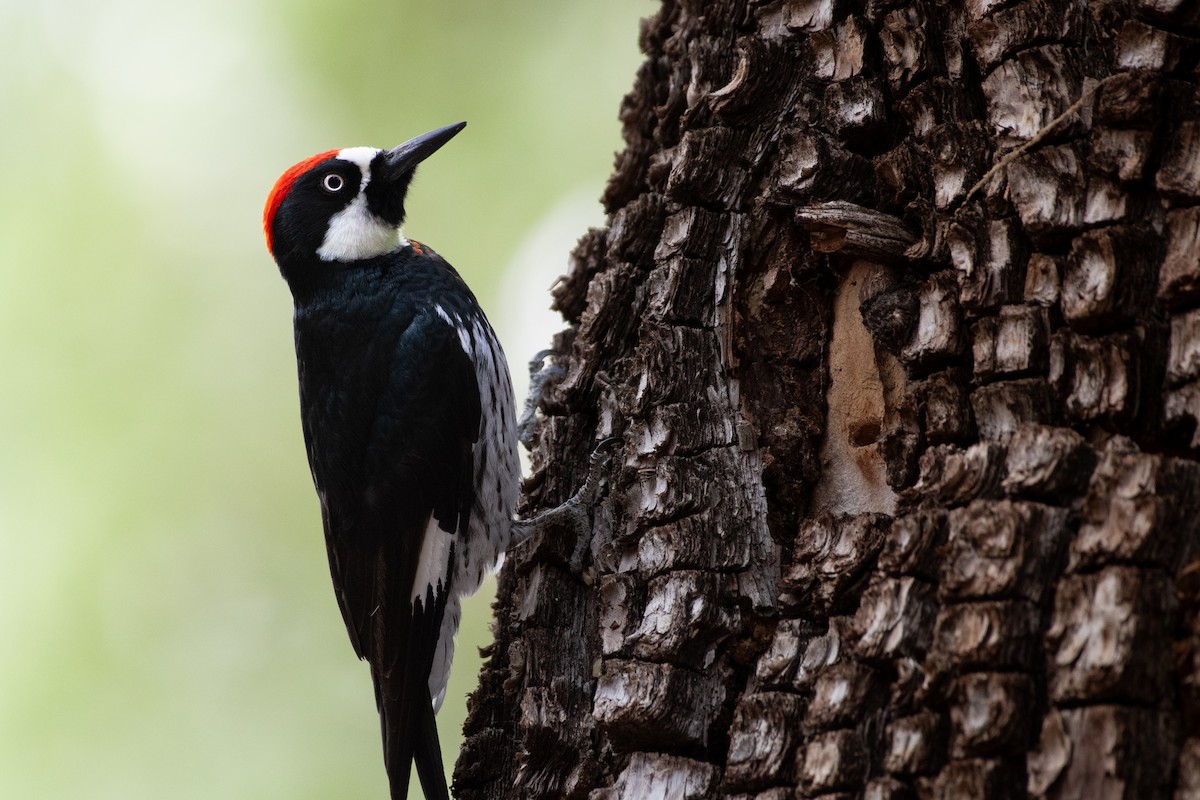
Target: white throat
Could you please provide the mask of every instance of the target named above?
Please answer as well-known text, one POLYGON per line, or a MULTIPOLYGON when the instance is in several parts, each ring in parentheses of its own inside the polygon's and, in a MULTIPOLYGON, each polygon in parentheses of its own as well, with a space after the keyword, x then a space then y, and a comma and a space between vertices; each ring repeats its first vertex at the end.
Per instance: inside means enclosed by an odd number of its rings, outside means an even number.
POLYGON ((367 259, 392 252, 405 244, 400 228, 381 219, 372 213, 368 207, 365 190, 370 180, 370 163, 380 150, 370 147, 355 147, 341 150, 336 157, 359 165, 362 175, 362 180, 358 194, 350 204, 331 218, 321 246, 317 251, 318 257, 325 261, 353 261, 367 259))

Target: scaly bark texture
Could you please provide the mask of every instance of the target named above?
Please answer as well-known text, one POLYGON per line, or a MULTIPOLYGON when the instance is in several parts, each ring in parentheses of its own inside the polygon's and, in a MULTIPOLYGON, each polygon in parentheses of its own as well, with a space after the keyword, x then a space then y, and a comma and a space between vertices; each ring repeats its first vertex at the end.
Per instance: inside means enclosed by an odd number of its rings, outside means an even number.
POLYGON ((623 438, 582 578, 566 570, 570 536, 546 536, 512 555, 501 575, 496 642, 475 696, 454 781, 459 798, 653 798, 1200 798, 1200 276, 1200 10, 1180 0, 897 2, 837 0, 668 0, 641 30, 646 60, 621 110, 627 145, 605 194, 609 226, 585 234, 554 297, 570 326, 557 340, 569 375, 546 407, 527 497, 529 512, 564 499, 581 480, 591 443, 608 434, 623 438))

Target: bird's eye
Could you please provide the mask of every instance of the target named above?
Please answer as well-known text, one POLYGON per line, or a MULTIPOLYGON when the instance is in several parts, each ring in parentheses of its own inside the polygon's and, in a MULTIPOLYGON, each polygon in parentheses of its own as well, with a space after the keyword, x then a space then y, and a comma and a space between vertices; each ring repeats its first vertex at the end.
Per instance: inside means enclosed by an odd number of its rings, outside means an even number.
POLYGON ((330 173, 323 178, 321 184, 323 189, 330 193, 336 193, 342 190, 345 184, 344 178, 340 175, 336 173, 330 173))

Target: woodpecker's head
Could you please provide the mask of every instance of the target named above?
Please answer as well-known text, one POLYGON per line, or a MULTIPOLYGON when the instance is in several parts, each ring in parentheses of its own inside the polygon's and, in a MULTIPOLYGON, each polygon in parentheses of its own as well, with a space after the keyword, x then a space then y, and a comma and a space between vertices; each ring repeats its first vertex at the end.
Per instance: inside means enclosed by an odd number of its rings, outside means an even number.
POLYGON ((403 242, 400 229, 405 217, 404 200, 417 165, 466 127, 465 121, 431 131, 390 150, 360 147, 324 152, 292 166, 278 179, 267 200, 263 221, 268 248, 288 278, 289 266, 326 262, 352 262, 380 256, 399 248, 403 242))

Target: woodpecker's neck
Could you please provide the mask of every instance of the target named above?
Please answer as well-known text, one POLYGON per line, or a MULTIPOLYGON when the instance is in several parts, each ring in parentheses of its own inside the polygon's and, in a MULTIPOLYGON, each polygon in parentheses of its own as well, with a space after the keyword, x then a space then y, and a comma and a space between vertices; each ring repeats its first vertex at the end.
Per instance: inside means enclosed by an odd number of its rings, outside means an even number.
MULTIPOLYGON (((391 250, 372 257, 350 261, 327 261, 314 254, 306 255, 296 252, 276 259, 297 305, 304 305, 317 297, 331 293, 363 296, 395 290, 394 278, 413 272, 417 264, 428 260, 429 250, 402 238, 397 230, 397 243, 391 250)), ((442 261, 442 269, 453 273, 452 269, 442 261)), ((423 275, 424 270, 416 270, 423 275)))
POLYGON ((379 269, 380 257, 352 262, 326 261, 315 254, 295 252, 275 259, 282 274, 298 306, 316 296, 346 285, 356 273, 379 269))

